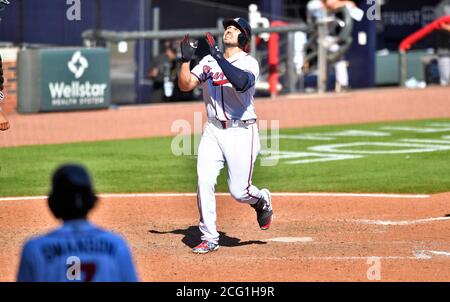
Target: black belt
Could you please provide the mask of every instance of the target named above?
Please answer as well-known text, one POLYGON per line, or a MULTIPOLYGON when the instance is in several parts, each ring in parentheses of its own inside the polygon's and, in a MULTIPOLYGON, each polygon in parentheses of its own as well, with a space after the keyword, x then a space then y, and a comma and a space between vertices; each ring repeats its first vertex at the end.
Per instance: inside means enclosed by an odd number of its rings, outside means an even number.
POLYGON ((221 129, 236 128, 238 127, 247 128, 247 126, 254 124, 257 120, 256 119, 242 120, 230 120, 222 121, 215 118, 212 118, 208 120, 217 127, 221 129))

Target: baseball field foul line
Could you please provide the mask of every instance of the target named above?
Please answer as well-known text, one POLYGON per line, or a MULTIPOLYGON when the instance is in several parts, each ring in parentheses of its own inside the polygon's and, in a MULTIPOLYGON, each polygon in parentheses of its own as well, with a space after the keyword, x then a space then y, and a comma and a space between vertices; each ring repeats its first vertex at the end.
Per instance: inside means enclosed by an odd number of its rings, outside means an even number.
MULTIPOLYGON (((352 193, 303 193, 281 192, 273 192, 271 196, 290 197, 357 197, 380 198, 386 198, 417 199, 423 199, 430 198, 430 195, 418 194, 370 194, 366 193, 362 194, 352 193)), ((99 197, 104 198, 128 198, 151 197, 196 197, 198 193, 139 193, 135 194, 99 194, 99 197)), ((4 197, 0 198, 0 201, 16 201, 35 200, 46 199, 48 196, 25 196, 21 197, 4 197)), ((229 196, 229 193, 216 193, 216 196, 229 196)))
POLYGON ((358 220, 356 221, 362 223, 366 224, 387 225, 410 225, 414 224, 430 222, 439 221, 450 220, 450 217, 438 217, 436 218, 432 218, 416 220, 406 221, 392 221, 372 220, 358 220))

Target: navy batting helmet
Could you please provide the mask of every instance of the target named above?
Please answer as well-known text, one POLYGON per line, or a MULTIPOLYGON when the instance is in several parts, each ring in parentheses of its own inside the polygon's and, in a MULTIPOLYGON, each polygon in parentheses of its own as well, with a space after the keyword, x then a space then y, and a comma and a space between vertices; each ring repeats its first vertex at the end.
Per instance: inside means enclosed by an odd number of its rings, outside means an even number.
POLYGON ((60 167, 54 172, 52 179, 52 189, 49 195, 48 200, 49 207, 56 218, 60 218, 64 220, 77 219, 86 217, 88 213, 94 206, 97 200, 96 196, 93 189, 91 179, 86 169, 82 166, 74 164, 68 164, 60 167))
POLYGON ((241 32, 238 37, 238 43, 241 48, 245 50, 248 46, 249 42, 250 42, 252 33, 251 31, 251 27, 247 20, 243 18, 236 18, 234 19, 226 19, 223 21, 223 25, 225 29, 229 26, 232 25, 239 29, 241 32))

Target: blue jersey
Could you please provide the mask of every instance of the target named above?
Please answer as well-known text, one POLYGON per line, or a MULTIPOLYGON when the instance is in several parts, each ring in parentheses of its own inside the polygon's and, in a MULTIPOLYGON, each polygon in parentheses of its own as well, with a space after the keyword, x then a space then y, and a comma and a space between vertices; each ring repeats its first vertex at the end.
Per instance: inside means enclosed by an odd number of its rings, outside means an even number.
POLYGON ((88 281, 109 282, 136 282, 137 278, 132 258, 126 242, 119 236, 95 226, 84 220, 66 221, 63 226, 46 235, 29 240, 23 247, 17 280, 21 282, 77 282, 88 281))

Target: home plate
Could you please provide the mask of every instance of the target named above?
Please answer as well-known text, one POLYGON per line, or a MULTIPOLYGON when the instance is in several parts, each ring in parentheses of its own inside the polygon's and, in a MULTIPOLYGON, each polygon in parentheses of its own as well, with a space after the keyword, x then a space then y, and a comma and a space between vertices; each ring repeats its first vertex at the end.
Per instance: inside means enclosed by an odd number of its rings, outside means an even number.
POLYGON ((280 242, 287 243, 304 242, 310 242, 314 240, 310 237, 278 237, 276 238, 268 239, 268 241, 280 242))

